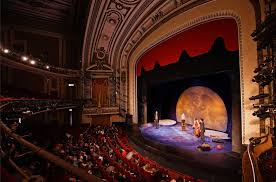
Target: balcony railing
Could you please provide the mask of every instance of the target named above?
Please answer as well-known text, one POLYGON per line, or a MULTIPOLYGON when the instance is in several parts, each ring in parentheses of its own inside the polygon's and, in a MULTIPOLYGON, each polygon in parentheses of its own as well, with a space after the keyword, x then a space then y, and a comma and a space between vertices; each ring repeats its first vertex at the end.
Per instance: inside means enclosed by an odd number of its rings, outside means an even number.
POLYGON ((40 60, 40 59, 27 56, 18 53, 10 50, 9 49, 1 48, 0 54, 1 58, 1 64, 2 64, 13 67, 18 69, 22 69, 33 72, 44 74, 54 74, 59 76, 68 77, 79 77, 81 76, 81 72, 80 70, 76 70, 64 68, 59 67, 51 65, 40 60))
POLYGON ((44 112, 53 111, 53 110, 70 109, 83 106, 82 105, 82 101, 78 100, 64 100, 34 99, 2 99, 0 102, 1 114, 1 118, 5 119, 6 120, 12 120, 20 118, 25 118, 29 116, 44 112))
MULTIPOLYGON (((39 147, 24 139, 23 137, 16 134, 1 121, 0 120, 0 124, 1 132, 2 130, 5 134, 5 135, 12 138, 21 145, 27 148, 33 152, 35 154, 47 160, 69 172, 77 176, 81 179, 85 181, 93 181, 98 182, 102 181, 101 179, 93 175, 88 174, 85 170, 80 168, 76 167, 62 159, 55 155, 39 147)), ((23 170, 18 167, 17 165, 13 165, 20 174, 21 171, 21 175, 23 170)), ((29 177, 23 174, 23 177, 28 179, 29 177)))

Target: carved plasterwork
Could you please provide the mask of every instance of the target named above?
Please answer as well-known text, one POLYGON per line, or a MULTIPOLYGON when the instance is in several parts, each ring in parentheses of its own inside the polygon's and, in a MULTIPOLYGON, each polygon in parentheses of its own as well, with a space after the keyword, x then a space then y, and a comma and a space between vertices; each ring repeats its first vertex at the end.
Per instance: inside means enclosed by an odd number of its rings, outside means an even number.
POLYGON ((172 16, 195 7, 211 1, 212 0, 173 0, 157 1, 149 0, 145 1, 137 0, 108 0, 103 3, 96 2, 91 5, 86 31, 83 48, 84 67, 87 68, 94 64, 95 64, 95 53, 101 48, 105 50, 108 55, 107 62, 111 67, 115 67, 121 64, 121 68, 126 68, 127 59, 133 50, 149 33, 157 28, 161 22, 167 21, 172 16))
MULTIPOLYGON (((135 0, 131 1, 123 0, 108 0, 103 2, 100 1, 94 2, 91 5, 90 11, 87 24, 86 31, 83 48, 84 68, 86 69, 95 63, 97 60, 94 55, 98 52, 99 49, 104 49, 108 56, 114 46, 114 42, 116 42, 118 35, 129 19, 129 18, 135 9, 140 4, 141 0, 135 0)), ((110 63, 111 58, 109 56, 106 63, 112 66, 110 63)))
POLYGON ((252 95, 256 90, 252 86, 246 83, 252 80, 252 71, 254 64, 248 64, 250 60, 254 60, 256 55, 255 50, 255 46, 250 35, 254 29, 254 19, 252 17, 252 7, 249 1, 240 1, 236 0, 230 1, 200 0, 148 0, 144 1, 140 0, 108 0, 104 1, 93 1, 91 6, 87 24, 83 47, 83 67, 86 69, 95 63, 93 55, 98 48, 103 47, 108 56, 106 63, 114 70, 119 70, 119 85, 117 82, 119 93, 120 109, 133 114, 134 120, 137 114, 137 103, 135 99, 136 95, 135 65, 134 61, 138 60, 139 56, 143 56, 138 52, 146 52, 146 47, 150 48, 156 44, 155 40, 159 41, 170 37, 178 32, 202 22, 222 17, 233 18, 237 21, 238 27, 240 57, 241 95, 242 138, 242 143, 246 143, 249 137, 257 135, 257 125, 249 122, 252 120, 251 114, 246 114, 249 109, 246 108, 247 100, 248 95, 252 95), (108 19, 107 17, 112 17, 115 21, 113 27, 106 28, 108 19), (170 21, 170 28, 163 26, 170 21), (175 17, 182 17, 181 21, 175 17), (157 35, 154 39, 151 35, 157 35), (162 37, 163 33, 166 38, 162 37), (249 121, 246 124, 245 120, 249 121))
POLYGON ((119 83, 116 82, 116 88, 110 83, 111 104, 115 104, 115 98, 118 97, 119 103, 121 109, 127 110, 127 104, 128 96, 127 92, 128 86, 128 65, 129 57, 140 42, 147 37, 149 33, 157 29, 161 24, 180 13, 208 2, 212 0, 169 0, 161 1, 149 0, 145 1, 139 0, 107 0, 101 3, 100 1, 92 2, 88 19, 84 41, 83 50, 83 67, 85 70, 90 71, 94 74, 101 74, 105 73, 114 74, 113 70, 119 70, 119 83), (117 96, 113 94, 117 92, 117 96))
POLYGON ((98 48, 100 49, 95 50, 94 54, 93 55, 93 60, 94 60, 92 65, 86 69, 88 70, 86 71, 91 71, 93 73, 110 73, 112 72, 112 68, 110 66, 107 62, 108 58, 108 55, 103 47, 98 48))
POLYGON ((88 115, 98 115, 113 114, 118 114, 119 112, 119 108, 117 107, 104 107, 98 108, 100 107, 96 107, 92 108, 86 108, 83 110, 83 114, 88 115))

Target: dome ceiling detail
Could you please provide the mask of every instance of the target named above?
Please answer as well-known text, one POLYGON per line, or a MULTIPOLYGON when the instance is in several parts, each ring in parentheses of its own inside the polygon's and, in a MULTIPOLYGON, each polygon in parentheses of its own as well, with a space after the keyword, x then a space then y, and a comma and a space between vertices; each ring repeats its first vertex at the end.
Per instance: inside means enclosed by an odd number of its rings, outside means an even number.
POLYGON ((132 52, 146 36, 158 28, 160 24, 165 22, 169 19, 178 14, 202 4, 211 1, 209 0, 149 0, 145 1, 141 0, 108 0, 104 1, 94 1, 91 5, 87 24, 83 47, 83 68, 88 71, 99 59, 99 55, 102 55, 98 51, 105 52, 105 60, 104 64, 108 65, 114 69, 121 70, 125 70, 127 67, 127 61, 129 56, 132 52))

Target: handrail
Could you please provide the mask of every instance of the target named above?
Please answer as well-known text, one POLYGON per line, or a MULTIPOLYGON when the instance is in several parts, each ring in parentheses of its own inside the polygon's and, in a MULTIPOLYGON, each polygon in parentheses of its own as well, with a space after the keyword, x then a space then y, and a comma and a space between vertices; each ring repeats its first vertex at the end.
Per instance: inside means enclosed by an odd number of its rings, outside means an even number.
POLYGON ((38 60, 36 60, 36 65, 30 65, 28 61, 22 61, 20 56, 15 53, 4 54, 1 50, 0 54, 1 60, 1 64, 19 69, 22 69, 26 71, 34 72, 34 73, 60 76, 65 77, 80 77, 81 75, 81 71, 72 69, 59 67, 47 64, 48 63, 44 63, 38 60))
POLYGON ((0 109, 8 105, 9 103, 10 102, 0 105, 0 109))
POLYGON ((0 128, 2 128, 6 133, 12 137, 18 142, 26 147, 30 149, 36 154, 41 157, 50 161, 56 165, 68 171, 86 181, 98 182, 102 181, 101 179, 93 175, 88 174, 86 171, 80 168, 76 167, 60 158, 57 156, 49 152, 48 152, 37 146, 24 139, 20 136, 14 133, 1 121, 0 122, 0 128))
POLYGON ((247 152, 250 162, 250 164, 252 172, 253 178, 253 182, 256 182, 256 177, 255 168, 253 162, 253 161, 250 150, 251 146, 250 147, 250 143, 247 148, 247 152))
MULTIPOLYGON (((69 102, 69 100, 58 100, 34 99, 30 99, 22 100, 22 99, 16 100, 17 99, 9 101, 5 101, 3 102, 7 102, 1 106, 0 105, 0 109, 1 109, 4 111, 5 106, 13 106, 17 107, 18 106, 17 103, 21 103, 21 100, 23 104, 22 106, 26 105, 27 104, 31 104, 32 107, 26 107, 27 111, 28 110, 30 109, 32 112, 29 116, 38 114, 51 111, 54 110, 60 110, 76 108, 82 105, 80 101, 73 101, 69 102), (38 107, 41 103, 42 104, 40 109, 35 109, 37 105, 38 107), (47 105, 44 104, 47 103, 47 105)), ((15 111, 14 113, 14 116, 18 116, 22 117, 21 115, 23 110, 18 111, 20 112, 15 111)), ((27 115, 24 116, 24 117, 25 118, 27 115)), ((0 102, 1 104, 1 100, 0 102)))
POLYGON ((257 182, 262 182, 262 179, 259 167, 257 161, 259 155, 269 149, 268 147, 272 145, 270 136, 272 135, 268 134, 263 136, 257 137, 253 137, 255 138, 250 139, 250 143, 248 145, 246 150, 244 154, 245 162, 247 158, 248 157, 248 161, 245 163, 243 163, 245 170, 246 168, 246 164, 249 164, 250 168, 249 166, 250 174, 251 178, 244 178, 250 181, 257 182), (261 149, 261 151, 256 149, 260 146, 262 146, 260 149, 261 149), (262 145, 266 145, 264 146, 262 145), (246 155, 247 157, 245 157, 246 155), (267 145, 268 144, 270 145, 267 145))
MULTIPOLYGON (((13 160, 9 158, 8 161, 11 165, 24 179, 29 180, 30 178, 30 176, 29 176, 16 164, 13 160)), ((3 150, 0 150, 2 156, 5 156, 5 152, 4 154, 3 150)))

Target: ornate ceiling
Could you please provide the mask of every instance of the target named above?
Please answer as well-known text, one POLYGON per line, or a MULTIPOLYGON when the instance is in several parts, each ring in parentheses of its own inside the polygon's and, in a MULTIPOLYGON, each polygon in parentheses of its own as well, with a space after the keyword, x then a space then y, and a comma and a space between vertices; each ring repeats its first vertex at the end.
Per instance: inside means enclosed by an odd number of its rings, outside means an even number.
POLYGON ((2 0, 2 6, 3 24, 9 24, 22 25, 28 27, 32 27, 55 32, 73 33, 84 39, 83 44, 83 53, 82 57, 84 69, 90 70, 99 69, 98 66, 107 71, 111 71, 114 69, 126 69, 128 57, 135 48, 144 39, 153 31, 154 31, 162 24, 172 17, 178 14, 205 3, 212 0, 2 0))
POLYGON ((3 0, 1 3, 2 7, 2 11, 3 21, 4 24, 11 24, 20 25, 28 27, 39 28, 39 29, 48 30, 52 32, 78 32, 85 28, 87 12, 89 8, 89 0, 3 0))
POLYGON ((164 23, 173 16, 210 1, 211 0, 130 0, 107 0, 103 1, 97 0, 99 1, 93 1, 91 5, 84 39, 83 50, 83 67, 90 72, 96 69, 101 69, 96 65, 108 65, 110 69, 123 70, 127 70, 127 61, 129 56, 142 40, 146 38, 150 33, 158 28, 160 24, 164 23))

